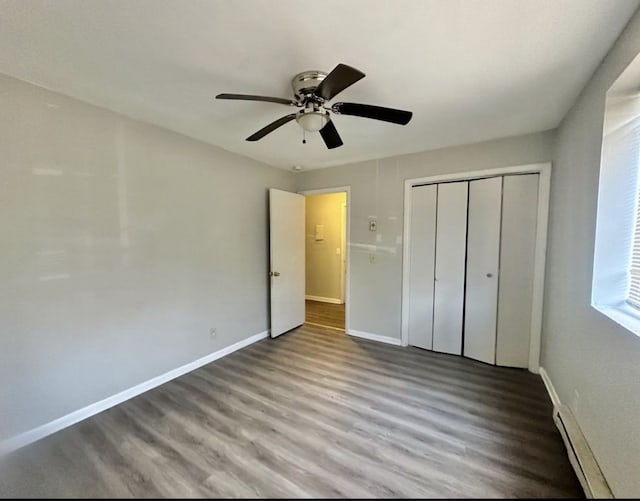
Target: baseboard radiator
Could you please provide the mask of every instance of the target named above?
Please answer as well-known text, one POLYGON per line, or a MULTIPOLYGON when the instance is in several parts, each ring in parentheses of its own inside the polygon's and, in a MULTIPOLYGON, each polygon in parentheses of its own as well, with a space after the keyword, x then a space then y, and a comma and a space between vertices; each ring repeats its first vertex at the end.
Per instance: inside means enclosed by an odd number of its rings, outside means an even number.
POLYGON ((591 450, 570 409, 566 405, 560 404, 554 405, 553 418, 565 444, 570 461, 583 488, 587 498, 597 499, 608 498, 613 498, 612 493, 595 459, 591 450))

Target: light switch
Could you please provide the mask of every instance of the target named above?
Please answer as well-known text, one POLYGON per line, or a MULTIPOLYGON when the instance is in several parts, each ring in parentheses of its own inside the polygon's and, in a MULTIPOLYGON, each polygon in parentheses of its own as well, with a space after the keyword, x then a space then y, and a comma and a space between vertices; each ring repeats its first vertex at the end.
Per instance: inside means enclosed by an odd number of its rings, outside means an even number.
POLYGON ((369 230, 373 232, 377 231, 377 221, 374 219, 370 219, 369 222, 369 230))
POLYGON ((316 224, 315 227, 315 240, 318 241, 324 240, 324 225, 320 224, 316 224))

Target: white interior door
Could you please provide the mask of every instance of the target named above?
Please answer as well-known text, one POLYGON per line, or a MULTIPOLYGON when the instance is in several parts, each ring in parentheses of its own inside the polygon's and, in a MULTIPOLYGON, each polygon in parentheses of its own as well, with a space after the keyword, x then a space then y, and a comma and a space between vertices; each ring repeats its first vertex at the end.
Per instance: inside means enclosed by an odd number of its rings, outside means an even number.
POLYGON ((495 365, 499 259, 501 218, 502 177, 497 177, 472 181, 469 184, 469 202, 466 285, 464 334, 464 356, 495 365))
POLYGON ((496 365, 525 368, 529 366, 529 354, 533 291, 534 262, 535 258, 538 190, 538 174, 504 176, 500 261, 500 272, 496 353, 496 365))
POLYGON ((303 324, 305 319, 305 197, 301 195, 270 188, 269 192, 270 222, 270 336, 275 337, 296 327, 303 324))
POLYGON ((433 314, 433 351, 462 355, 462 343, 466 244, 468 181, 438 184, 435 259, 434 309, 433 314))
POLYGON ((408 340, 409 345, 431 350, 433 346, 433 303, 434 281, 434 258, 435 254, 437 185, 416 186, 412 190, 411 205, 410 266, 408 340))

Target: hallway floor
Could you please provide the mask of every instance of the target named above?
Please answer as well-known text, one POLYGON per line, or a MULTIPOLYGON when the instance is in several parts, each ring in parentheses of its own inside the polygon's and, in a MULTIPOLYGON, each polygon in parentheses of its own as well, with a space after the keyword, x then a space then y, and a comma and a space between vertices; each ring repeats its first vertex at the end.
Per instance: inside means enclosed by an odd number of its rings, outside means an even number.
POLYGON ((342 330, 345 330, 345 304, 334 304, 323 302, 310 300, 306 300, 306 310, 305 323, 312 325, 321 326, 342 330))

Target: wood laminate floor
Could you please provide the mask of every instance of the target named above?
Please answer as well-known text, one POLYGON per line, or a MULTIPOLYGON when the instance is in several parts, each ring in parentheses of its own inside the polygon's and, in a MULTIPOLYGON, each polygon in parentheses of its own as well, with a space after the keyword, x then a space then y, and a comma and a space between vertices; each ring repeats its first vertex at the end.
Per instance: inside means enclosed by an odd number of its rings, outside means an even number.
POLYGON ((539 377, 525 371, 493 367, 463 358, 386 345, 307 325, 273 340, 266 339, 59 432, 8 456, 0 466, 0 496, 5 497, 526 497, 579 497, 583 495, 551 417, 552 406, 539 377))
POLYGON ((310 300, 305 300, 305 319, 306 323, 315 325, 316 326, 324 326, 336 329, 343 330, 345 329, 345 304, 334 304, 310 300))

